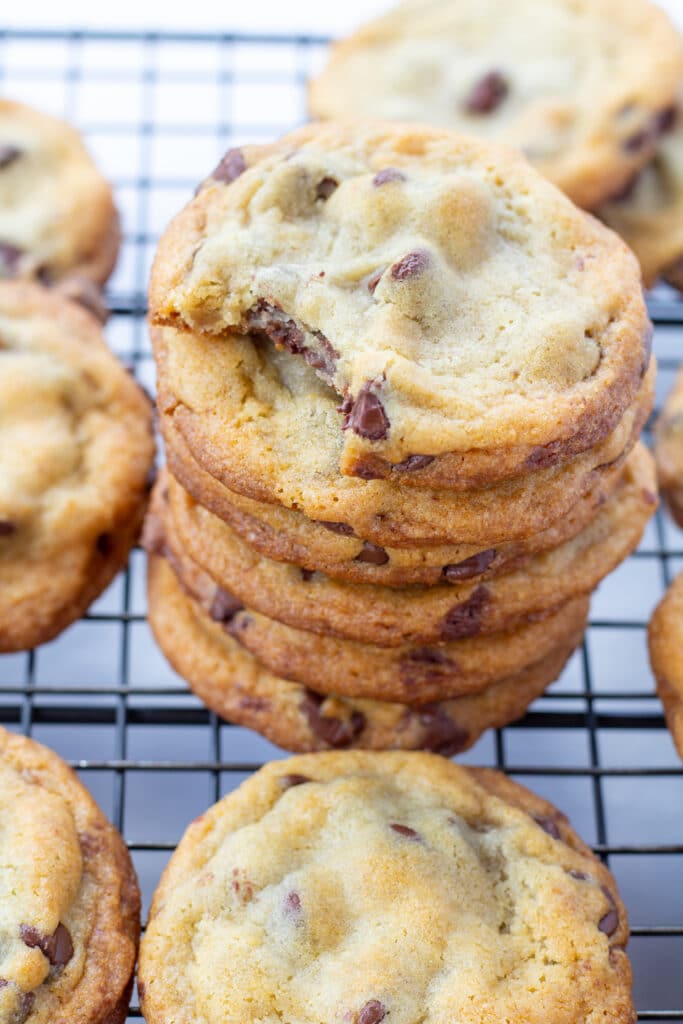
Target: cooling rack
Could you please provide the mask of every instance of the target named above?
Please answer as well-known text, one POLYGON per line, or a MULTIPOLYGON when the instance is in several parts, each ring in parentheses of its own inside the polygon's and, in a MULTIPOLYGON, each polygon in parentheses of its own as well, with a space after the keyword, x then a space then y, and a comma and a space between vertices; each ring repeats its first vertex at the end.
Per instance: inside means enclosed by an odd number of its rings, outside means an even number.
MULTIPOLYGON (((151 391, 154 386, 153 364, 144 322, 146 279, 157 236, 229 145, 268 140, 305 120, 305 83, 325 57, 326 39, 304 36, 18 31, 0 31, 0 91, 76 122, 116 190, 125 232, 120 264, 108 290, 113 314, 107 329, 110 345, 151 391)), ((683 536, 660 510, 635 555, 603 584, 594 599, 587 638, 561 677, 518 724, 485 736, 461 760, 499 767, 558 804, 615 874, 631 916, 635 996, 641 1021, 683 1022, 683 770, 668 735, 647 664, 645 634, 649 614, 674 573, 683 569, 683 536)), ((31 653, 0 657, 0 722, 52 746, 70 762, 126 838, 139 874, 146 906, 163 867, 188 822, 265 761, 284 753, 247 730, 227 725, 203 708, 160 656, 145 621, 144 555, 134 550, 129 566, 83 619, 55 641, 31 653)), ((664 288, 650 296, 660 365, 659 400, 667 390, 683 350, 683 303, 664 288)), ((142 1018, 135 998, 129 1021, 142 1018)))

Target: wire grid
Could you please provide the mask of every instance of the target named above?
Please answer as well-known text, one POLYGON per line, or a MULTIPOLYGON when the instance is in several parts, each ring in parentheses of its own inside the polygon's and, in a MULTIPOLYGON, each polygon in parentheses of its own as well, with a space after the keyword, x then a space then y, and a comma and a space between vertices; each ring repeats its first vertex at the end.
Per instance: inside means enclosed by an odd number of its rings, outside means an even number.
MULTIPOLYGON (((520 723, 483 737, 461 761, 497 766, 556 803, 615 873, 631 915, 635 995, 640 1020, 683 1021, 683 771, 665 726, 646 659, 645 632, 649 614, 675 572, 683 568, 683 536, 661 510, 649 528, 638 552, 603 584, 594 600, 587 638, 561 677, 520 723)), ((102 169, 115 184, 125 230, 121 258, 109 292, 113 315, 107 329, 110 345, 151 391, 154 384, 153 364, 144 321, 146 279, 156 240, 167 222, 229 145, 268 140, 305 120, 305 82, 325 57, 326 40, 312 37, 64 32, 0 31, 0 87, 3 93, 70 119, 80 127, 102 169)), ((206 710, 161 658, 145 622, 144 557, 134 550, 128 567, 78 624, 36 652, 0 657, 0 722, 49 744, 73 764, 104 810, 125 835, 139 874, 146 907, 165 863, 189 821, 266 760, 286 755, 259 736, 223 722, 206 710)), ((670 386, 683 342, 683 304, 664 288, 651 297, 660 367, 660 398, 670 386)), ((129 1021, 141 1018, 135 997, 129 1021)))

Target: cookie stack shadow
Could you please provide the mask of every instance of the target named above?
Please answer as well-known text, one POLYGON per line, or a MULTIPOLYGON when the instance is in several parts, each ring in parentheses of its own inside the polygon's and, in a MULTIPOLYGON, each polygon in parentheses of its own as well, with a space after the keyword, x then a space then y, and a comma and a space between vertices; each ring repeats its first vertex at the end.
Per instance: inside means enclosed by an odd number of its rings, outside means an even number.
MULTIPOLYGON (((518 519, 499 520, 487 543, 381 544, 381 525, 369 540, 344 521, 308 519, 304 514, 231 490, 197 461, 183 435, 183 425, 196 452, 197 441, 173 391, 173 360, 168 360, 168 328, 154 332, 160 379, 160 408, 169 464, 157 481, 144 535, 149 557, 149 619, 158 642, 170 662, 206 704, 224 718, 255 729, 285 749, 308 751, 341 747, 427 749, 451 755, 469 748, 484 731, 517 720, 558 676, 584 634, 591 592, 637 545, 657 502, 652 458, 637 438, 652 405, 653 368, 616 431, 595 449, 545 469, 538 460, 525 474, 484 487, 455 492, 463 508, 486 501, 502 508, 525 509, 529 494, 542 510, 544 479, 550 496, 564 480, 566 512, 552 520, 553 498, 546 527, 521 538, 518 519)), ((181 332, 171 342, 190 353, 198 346, 205 374, 217 381, 230 346, 181 332)), ((250 345, 264 357, 279 358, 269 341, 255 338, 234 339, 238 348, 250 345)), ((406 484, 381 482, 409 500, 418 490, 406 484)), ((307 451, 304 416, 291 450, 307 451)), ((320 392, 318 382, 300 373, 301 391, 320 392)), ((444 527, 437 520, 433 531, 438 538, 444 527)))

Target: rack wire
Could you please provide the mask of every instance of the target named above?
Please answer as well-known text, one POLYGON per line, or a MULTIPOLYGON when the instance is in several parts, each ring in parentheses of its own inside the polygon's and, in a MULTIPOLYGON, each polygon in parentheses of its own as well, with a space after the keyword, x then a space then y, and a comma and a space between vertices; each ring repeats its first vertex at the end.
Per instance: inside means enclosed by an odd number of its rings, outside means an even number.
MULTIPOLYGON (((108 295, 113 314, 106 331, 111 346, 151 391, 155 383, 144 319, 147 275, 157 236, 229 145, 270 139, 305 120, 305 81, 324 59, 327 40, 311 36, 0 30, 0 91, 76 122, 115 188, 125 227, 122 255, 108 295)), ((615 874, 631 915, 635 997, 641 1021, 683 1022, 683 771, 666 728, 646 659, 645 634, 649 614, 675 572, 683 569, 683 536, 660 509, 637 553, 605 582, 594 599, 587 638, 556 684, 515 725, 484 736, 462 761, 497 766, 557 803, 615 874)), ((138 870, 146 907, 163 867, 189 821, 268 759, 285 755, 261 737, 225 723, 204 708, 166 664, 154 644, 145 619, 144 556, 134 550, 128 567, 84 618, 55 641, 31 653, 0 657, 0 722, 49 744, 71 763, 125 837, 138 870)), ((683 344, 683 303, 665 288, 650 297, 660 369, 660 399, 672 382, 683 344)), ((129 1021, 142 1019, 135 998, 129 1021)))

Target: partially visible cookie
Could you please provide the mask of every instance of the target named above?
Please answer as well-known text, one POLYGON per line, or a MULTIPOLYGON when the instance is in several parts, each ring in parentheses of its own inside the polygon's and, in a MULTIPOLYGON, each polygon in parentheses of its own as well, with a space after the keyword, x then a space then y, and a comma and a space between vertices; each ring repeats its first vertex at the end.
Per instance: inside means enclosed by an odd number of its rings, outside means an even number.
POLYGON ((119 246, 120 235, 118 218, 110 186, 96 168, 77 131, 66 123, 14 101, 0 98, 0 278, 38 278, 49 285, 70 275, 78 275, 98 284, 104 283, 113 269, 119 246))
POLYGON ((638 445, 628 460, 616 490, 591 523, 574 538, 559 547, 530 559, 519 569, 482 582, 477 580, 443 583, 430 587, 410 586, 399 588, 344 583, 306 569, 261 557, 220 519, 208 513, 201 516, 202 530, 193 529, 184 516, 183 491, 169 473, 160 477, 151 509, 152 518, 160 519, 165 539, 185 575, 192 576, 194 564, 209 574, 209 588, 229 593, 235 602, 297 628, 380 646, 438 642, 467 635, 486 634, 509 629, 554 610, 573 597, 591 592, 639 543, 646 524, 655 511, 657 500, 653 459, 643 445, 638 445))
POLYGON ((302 756, 269 764, 191 824, 157 887, 141 951, 140 974, 143 1013, 148 1024, 250 1024, 254 1021, 341 1024, 410 1024, 420 1020, 466 1024, 499 1021, 530 1024, 634 1024, 630 966, 624 948, 628 938, 628 920, 613 877, 579 838, 557 808, 493 770, 461 767, 433 754, 346 752, 302 756))
POLYGON ((485 0, 407 0, 334 47, 328 65, 309 86, 310 113, 319 118, 370 117, 435 123, 520 147, 539 170, 585 209, 592 209, 619 189, 652 157, 659 138, 667 129, 683 71, 680 36, 664 13, 648 0, 526 0, 514 3, 485 0))
POLYGON ((346 522, 358 536, 385 547, 466 543, 488 548, 499 542, 524 539, 551 526, 587 494, 601 478, 618 473, 618 465, 637 438, 653 404, 654 361, 649 367, 638 393, 613 432, 601 444, 569 461, 475 490, 451 490, 402 487, 384 479, 362 480, 339 473, 342 436, 338 399, 301 359, 277 351, 271 343, 246 336, 215 339, 172 328, 153 329, 152 335, 158 369, 160 424, 167 443, 168 461, 174 474, 197 501, 220 515, 221 487, 303 512, 309 519, 346 522))
POLYGON ((271 145, 241 149, 240 175, 217 173, 172 223, 160 242, 149 288, 152 323, 200 332, 221 345, 233 347, 233 334, 258 335, 281 353, 279 363, 310 365, 334 398, 341 474, 371 479, 389 477, 401 485, 425 488, 477 487, 567 461, 595 447, 611 433, 634 400, 649 357, 650 333, 636 261, 620 240, 574 206, 514 152, 447 131, 414 124, 328 123, 304 127, 271 145))
POLYGON ((621 194, 597 211, 602 219, 622 236, 638 257, 646 286, 651 287, 661 276, 683 291, 683 116, 678 110, 674 128, 659 144, 655 158, 621 194))
POLYGON ((149 475, 154 455, 151 404, 138 385, 106 347, 99 323, 82 309, 38 285, 21 282, 0 282, 0 651, 23 650, 49 640, 80 616, 122 567, 137 536, 147 499, 149 475))
POLYGON ((667 398, 655 427, 655 456, 660 490, 675 521, 683 528, 683 369, 681 369, 667 398))
POLYGON ((73 771, 55 754, 38 743, 0 728, 0 930, 0 1021, 9 1024, 123 1024, 127 1015, 140 928, 140 896, 132 863, 120 835, 106 819, 73 771))
POLYGON ((675 578, 664 597, 656 609, 649 624, 648 639, 651 666, 656 679, 658 694, 664 706, 668 726, 679 754, 683 760, 683 573, 675 578))

